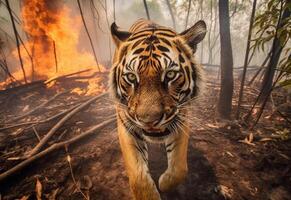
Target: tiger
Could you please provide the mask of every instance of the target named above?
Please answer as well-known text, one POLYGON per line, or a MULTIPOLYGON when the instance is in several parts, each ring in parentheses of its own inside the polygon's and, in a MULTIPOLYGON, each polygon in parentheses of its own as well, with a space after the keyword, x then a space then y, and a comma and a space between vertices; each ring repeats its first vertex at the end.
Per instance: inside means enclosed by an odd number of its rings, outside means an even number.
POLYGON ((173 29, 159 25, 149 20, 141 19, 134 23, 128 31, 121 30, 114 21, 111 25, 111 36, 115 45, 115 50, 109 80, 110 90, 116 110, 117 120, 117 129, 120 146, 129 181, 131 192, 135 200, 157 200, 161 199, 160 192, 165 192, 173 189, 185 179, 188 171, 187 162, 187 155, 188 141, 190 132, 188 116, 189 109, 186 105, 190 105, 202 91, 203 79, 203 71, 201 66, 196 62, 194 57, 198 43, 204 39, 206 32, 206 24, 202 19, 191 27, 180 33, 175 32, 173 29), (151 176, 148 165, 148 142, 164 144, 166 149, 168 166, 165 171, 159 178, 157 187, 151 176))

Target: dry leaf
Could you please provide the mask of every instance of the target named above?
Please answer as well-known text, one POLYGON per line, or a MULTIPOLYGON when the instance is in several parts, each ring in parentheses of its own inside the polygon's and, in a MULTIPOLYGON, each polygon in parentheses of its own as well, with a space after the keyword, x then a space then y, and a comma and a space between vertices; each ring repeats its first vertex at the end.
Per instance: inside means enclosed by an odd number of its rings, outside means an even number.
POLYGON ((37 200, 41 200, 42 192, 42 185, 38 178, 37 178, 35 190, 36 194, 37 200))
POLYGON ((251 143, 252 143, 254 138, 253 133, 250 133, 248 137, 248 142, 251 143))
POLYGON ((254 138, 253 133, 251 133, 243 140, 239 140, 239 142, 254 146, 256 145, 253 143, 254 138))
POLYGON ((227 154, 232 157, 234 157, 234 156, 231 152, 227 151, 226 150, 226 154, 227 154))
POLYGON ((279 155, 288 160, 290 160, 290 157, 282 153, 279 153, 279 155))
POLYGON ((49 195, 48 199, 51 200, 56 200, 57 194, 58 194, 59 188, 58 188, 54 190, 53 190, 51 194, 49 195))
POLYGON ((262 142, 271 141, 274 139, 270 138, 264 137, 266 138, 262 138, 258 141, 262 142))
POLYGON ((24 112, 28 111, 29 109, 29 105, 27 105, 21 110, 24 112))
POLYGON ((89 190, 92 186, 93 185, 91 179, 88 175, 85 175, 80 181, 80 188, 85 190, 89 190))
POLYGON ((22 160, 24 158, 22 157, 10 157, 6 160, 14 161, 18 160, 22 160))
POLYGON ((71 163, 71 159, 70 155, 67 155, 67 160, 70 164, 71 163))
POLYGON ((223 185, 220 185, 214 188, 215 193, 216 192, 222 194, 225 199, 231 199, 233 195, 233 189, 232 189, 228 187, 223 185))
POLYGON ((30 195, 26 196, 24 196, 19 200, 28 200, 30 196, 30 195))
POLYGON ((9 135, 16 136, 22 133, 24 130, 23 128, 20 128, 18 129, 14 132, 9 135))
POLYGON ((205 125, 211 128, 219 128, 219 126, 212 124, 208 123, 205 125))

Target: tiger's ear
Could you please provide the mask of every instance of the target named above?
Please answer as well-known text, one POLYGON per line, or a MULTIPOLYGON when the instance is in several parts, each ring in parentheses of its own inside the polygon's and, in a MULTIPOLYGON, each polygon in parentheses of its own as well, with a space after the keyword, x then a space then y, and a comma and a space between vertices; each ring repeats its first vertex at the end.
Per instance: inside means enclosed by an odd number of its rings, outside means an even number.
POLYGON ((131 36, 131 33, 126 31, 123 31, 119 30, 119 29, 115 22, 113 22, 111 26, 111 34, 113 39, 116 46, 119 47, 121 43, 127 39, 131 36))
POLYGON ((206 29, 206 23, 202 20, 200 20, 194 25, 188 29, 179 34, 179 35, 183 37, 188 44, 194 51, 195 53, 197 45, 197 44, 201 42, 204 38, 206 34, 207 30, 206 29))

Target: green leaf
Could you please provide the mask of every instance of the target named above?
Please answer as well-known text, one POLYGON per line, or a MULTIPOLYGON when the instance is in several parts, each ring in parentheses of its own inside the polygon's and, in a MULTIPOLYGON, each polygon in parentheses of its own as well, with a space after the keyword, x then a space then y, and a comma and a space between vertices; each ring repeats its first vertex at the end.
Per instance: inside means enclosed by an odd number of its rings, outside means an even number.
POLYGON ((287 88, 291 87, 291 79, 286 79, 286 80, 279 82, 279 86, 283 87, 287 87, 287 88))

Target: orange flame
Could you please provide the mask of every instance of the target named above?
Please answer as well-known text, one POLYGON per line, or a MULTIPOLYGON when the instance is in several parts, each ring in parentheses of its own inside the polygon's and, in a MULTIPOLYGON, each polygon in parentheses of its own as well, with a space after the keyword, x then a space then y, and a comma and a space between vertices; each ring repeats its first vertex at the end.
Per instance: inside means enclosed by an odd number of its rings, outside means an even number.
MULTIPOLYGON (((97 70, 97 66, 92 54, 78 48, 79 39, 82 22, 80 16, 73 17, 69 8, 62 4, 60 5, 59 0, 25 0, 21 12, 23 20, 23 28, 29 38, 25 45, 30 51, 33 58, 33 66, 32 68, 31 59, 22 45, 21 50, 23 58, 24 68, 30 79, 50 78, 90 68, 97 70)), ((87 82, 90 84, 88 90, 92 92, 92 88, 100 88, 98 80, 87 82)), ((17 78, 22 78, 21 70, 14 72, 13 75, 17 78)), ((99 66, 102 71, 104 71, 105 67, 99 66)), ((16 51, 13 51, 14 56, 17 56, 16 51)))

